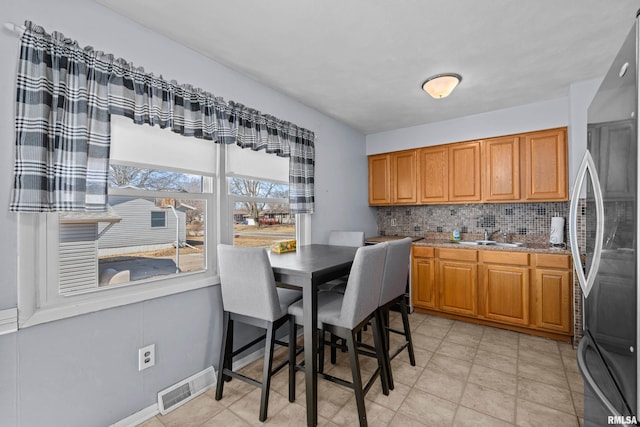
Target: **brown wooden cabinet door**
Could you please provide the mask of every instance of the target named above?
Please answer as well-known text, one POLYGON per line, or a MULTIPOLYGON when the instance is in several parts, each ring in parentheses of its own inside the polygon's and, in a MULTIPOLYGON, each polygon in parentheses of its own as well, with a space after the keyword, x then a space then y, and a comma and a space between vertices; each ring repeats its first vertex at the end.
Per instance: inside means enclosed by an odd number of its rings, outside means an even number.
POLYGON ((480 144, 477 140, 473 142, 451 144, 449 147, 449 201, 454 202, 469 202, 481 200, 481 184, 480 161, 480 144))
POLYGON ((507 137, 491 139, 483 141, 483 157, 484 167, 482 171, 483 179, 483 199, 486 201, 495 201, 520 200, 520 139, 517 135, 507 137))
POLYGON ((435 259, 431 258, 424 258, 414 257, 412 264, 412 288, 413 306, 421 308, 429 308, 433 309, 437 308, 436 298, 437 294, 435 286, 435 259))
POLYGON ((476 296, 477 274, 477 263, 451 261, 447 260, 438 260, 438 282, 440 290, 439 301, 439 306, 441 310, 449 312, 475 316, 477 312, 476 296))
POLYGON ((571 274, 570 270, 563 270, 543 269, 537 268, 535 272, 536 284, 536 325, 540 328, 556 332, 571 333, 571 287, 571 274))
POLYGON ((391 174, 392 196, 392 203, 397 204, 414 204, 417 202, 416 179, 416 150, 410 150, 408 151, 397 152, 391 154, 391 174))
POLYGON ((484 316, 488 319, 520 325, 529 325, 529 269, 525 267, 494 265, 482 265, 482 296, 484 316))
POLYGON ((368 160, 369 166, 369 205, 387 205, 391 203, 391 171, 390 154, 383 154, 381 155, 377 155, 369 156, 368 160))
POLYGON ((525 200, 568 200, 568 194, 567 137, 566 128, 528 133, 524 135, 525 193, 525 200))
POLYGON ((448 201, 449 184, 448 182, 449 156, 448 158, 449 150, 448 146, 439 146, 429 147, 418 150, 418 185, 419 203, 429 203, 444 202, 448 201))

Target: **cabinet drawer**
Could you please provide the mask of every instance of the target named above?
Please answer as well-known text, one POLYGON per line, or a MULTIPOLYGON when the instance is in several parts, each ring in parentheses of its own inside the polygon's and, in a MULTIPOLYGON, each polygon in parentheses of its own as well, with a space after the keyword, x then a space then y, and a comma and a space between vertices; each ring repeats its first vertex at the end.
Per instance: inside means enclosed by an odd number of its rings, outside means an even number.
POLYGON ((413 255, 414 257, 427 258, 433 258, 435 255, 435 251, 433 247, 415 246, 413 248, 413 255))
POLYGON ((506 265, 516 265, 529 266, 529 253, 517 252, 493 251, 480 251, 480 262, 487 263, 492 263, 506 265))
POLYGON ((477 261, 477 250, 456 249, 440 248, 438 251, 438 258, 443 259, 448 259, 460 261, 470 261, 474 262, 477 261))
POLYGON ((571 260, 569 255, 543 254, 535 254, 535 267, 561 268, 571 268, 571 260))

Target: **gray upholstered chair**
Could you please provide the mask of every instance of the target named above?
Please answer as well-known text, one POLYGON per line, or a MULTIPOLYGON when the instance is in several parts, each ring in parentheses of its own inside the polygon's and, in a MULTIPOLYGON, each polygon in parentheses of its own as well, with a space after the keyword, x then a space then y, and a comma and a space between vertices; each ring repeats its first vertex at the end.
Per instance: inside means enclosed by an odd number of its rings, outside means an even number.
MULTIPOLYGON (((408 277, 412 241, 411 237, 398 240, 388 242, 388 244, 379 303, 380 316, 384 323, 384 330, 385 346, 390 353, 388 358, 389 362, 399 354, 403 349, 407 348, 411 366, 415 366, 415 359, 409 323, 405 296, 408 277), (403 330, 401 331, 391 328, 388 322, 388 317, 389 309, 397 304, 399 305, 403 326, 403 330), (389 348, 389 332, 405 336, 405 340, 399 347, 392 352, 389 348)), ((393 379, 390 365, 388 366, 389 378, 389 387, 393 389, 393 379)))
MULTIPOLYGON (((361 231, 331 231, 328 240, 328 245, 341 246, 360 247, 364 246, 365 233, 361 231)), ((319 286, 319 290, 323 291, 328 290, 343 293, 346 286, 348 276, 342 277, 323 284, 319 286)))
POLYGON ((344 246, 359 247, 364 246, 364 241, 365 237, 364 232, 360 231, 331 231, 329 236, 328 243, 329 245, 340 246, 344 246))
MULTIPOLYGON (((325 331, 344 339, 348 350, 352 374, 352 382, 323 373, 320 366, 318 376, 354 389, 360 424, 365 427, 367 423, 364 396, 379 376, 384 394, 388 394, 387 374, 388 356, 380 328, 379 310, 378 310, 387 244, 383 243, 378 245, 362 247, 358 249, 350 272, 346 289, 344 294, 329 291, 318 293, 318 326, 324 336, 325 331), (356 345, 356 335, 371 320, 375 346, 375 354, 368 354, 378 359, 378 367, 364 386, 361 376, 358 354, 362 353, 356 345)), ((290 322, 290 335, 295 329, 294 323, 302 324, 303 310, 302 300, 289 306, 290 322)), ((295 400, 295 377, 290 373, 289 382, 290 401, 295 400)), ((295 362, 295 349, 289 348, 289 368, 293 369, 295 362)), ((320 348, 320 360, 323 359, 323 344, 320 348)))
MULTIPOLYGON (((218 368, 217 386, 215 399, 219 401, 222 397, 225 380, 236 378, 261 388, 262 392, 259 417, 260 422, 267 418, 267 413, 271 376, 285 366, 289 360, 285 361, 273 369, 272 364, 276 329, 287 322, 288 305, 302 298, 301 291, 277 288, 267 252, 264 248, 238 247, 220 244, 218 248, 218 257, 224 318, 221 350, 218 368), (266 339, 262 382, 258 381, 236 372, 232 371, 232 358, 262 340, 266 339), (266 334, 233 351, 233 332, 234 322, 239 322, 266 329, 266 334)), ((291 347, 295 348, 295 335, 289 338, 291 347)))

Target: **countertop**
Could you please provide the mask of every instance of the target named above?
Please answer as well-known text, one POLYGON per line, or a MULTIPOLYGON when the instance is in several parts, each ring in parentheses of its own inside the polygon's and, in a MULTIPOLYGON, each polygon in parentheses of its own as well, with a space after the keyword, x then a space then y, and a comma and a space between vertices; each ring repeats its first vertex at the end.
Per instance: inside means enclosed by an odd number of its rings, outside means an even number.
POLYGON ((396 240, 402 239, 406 237, 411 237, 413 242, 419 241, 423 239, 422 237, 408 236, 385 235, 383 236, 377 236, 373 237, 365 238, 365 243, 372 244, 377 243, 381 243, 396 240))
POLYGON ((554 254, 571 255, 570 249, 566 248, 551 248, 549 244, 537 243, 526 243, 525 246, 519 247, 505 247, 493 245, 464 245, 448 240, 442 240, 422 239, 422 240, 412 243, 417 246, 424 246, 442 248, 452 248, 464 250, 486 250, 512 252, 524 252, 541 253, 554 254))

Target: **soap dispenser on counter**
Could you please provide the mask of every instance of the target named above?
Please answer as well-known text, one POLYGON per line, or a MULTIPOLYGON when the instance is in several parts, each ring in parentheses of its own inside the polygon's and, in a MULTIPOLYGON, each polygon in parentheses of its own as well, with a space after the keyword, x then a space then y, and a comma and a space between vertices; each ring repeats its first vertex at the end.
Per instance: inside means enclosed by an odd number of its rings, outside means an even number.
POLYGON ((455 241, 460 241, 461 239, 460 231, 460 227, 456 226, 455 226, 452 233, 452 240, 455 241))

